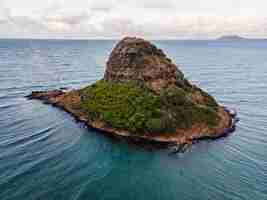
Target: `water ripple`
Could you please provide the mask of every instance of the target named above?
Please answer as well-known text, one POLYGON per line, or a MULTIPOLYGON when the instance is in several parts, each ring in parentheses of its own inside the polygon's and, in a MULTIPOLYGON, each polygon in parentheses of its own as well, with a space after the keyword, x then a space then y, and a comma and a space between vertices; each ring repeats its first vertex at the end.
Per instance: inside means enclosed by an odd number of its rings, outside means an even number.
POLYGON ((78 88, 83 87, 101 78, 103 74, 108 52, 113 48, 115 41, 100 41, 0 40, 0 180, 0 194, 1 200, 72 199, 176 199, 186 200, 193 199, 243 200, 250 199, 267 199, 267 159, 266 155, 267 143, 267 102, 266 85, 267 81, 266 42, 242 43, 227 43, 211 41, 155 41, 180 67, 188 78, 215 96, 221 103, 238 110, 240 121, 235 132, 228 137, 214 141, 203 141, 193 146, 184 154, 170 156, 165 150, 150 150, 108 138, 75 122, 69 115, 57 109, 36 101, 28 101, 23 97, 33 90, 44 90, 62 87, 78 88))

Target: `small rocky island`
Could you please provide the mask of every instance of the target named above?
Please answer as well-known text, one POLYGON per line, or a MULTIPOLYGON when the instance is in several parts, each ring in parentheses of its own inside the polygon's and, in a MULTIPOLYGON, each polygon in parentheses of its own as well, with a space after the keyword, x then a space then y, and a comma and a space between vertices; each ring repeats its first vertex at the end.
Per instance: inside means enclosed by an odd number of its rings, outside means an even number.
POLYGON ((234 125, 233 121, 235 113, 232 113, 224 107, 219 105, 213 97, 203 90, 189 82, 185 77, 181 70, 159 49, 154 45, 144 39, 126 37, 117 44, 111 53, 107 63, 106 70, 103 78, 93 84, 81 89, 68 91, 63 90, 43 91, 34 91, 27 97, 30 99, 38 99, 48 104, 51 104, 68 112, 78 120, 83 122, 89 127, 97 129, 110 135, 130 138, 139 141, 148 141, 167 144, 190 144, 195 140, 206 138, 217 138, 225 135, 234 129, 234 125))
POLYGON ((236 41, 243 40, 247 40, 247 39, 237 35, 227 35, 223 36, 217 39, 217 40, 228 41, 236 41))

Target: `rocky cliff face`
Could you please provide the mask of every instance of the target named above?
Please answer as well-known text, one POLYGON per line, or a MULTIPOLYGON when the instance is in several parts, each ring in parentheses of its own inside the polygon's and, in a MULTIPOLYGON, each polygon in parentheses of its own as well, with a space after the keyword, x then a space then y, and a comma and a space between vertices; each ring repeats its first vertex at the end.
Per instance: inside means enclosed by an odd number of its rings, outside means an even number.
POLYGON ((104 81, 121 83, 126 82, 135 82, 143 84, 158 94, 167 90, 179 88, 186 92, 188 97, 197 104, 201 104, 205 105, 210 104, 217 105, 215 99, 205 92, 196 86, 191 84, 184 76, 183 72, 165 55, 163 51, 148 41, 140 38, 126 37, 117 44, 111 53, 107 62, 106 69, 104 76, 104 81))
POLYGON ((142 39, 137 38, 133 38, 127 37, 120 41, 113 50, 111 54, 107 63, 106 71, 104 76, 104 80, 109 81, 121 82, 130 81, 135 81, 143 83, 152 89, 157 92, 162 89, 172 87, 178 85, 182 85, 182 86, 187 84, 183 74, 177 67, 163 52, 154 45, 149 42, 142 39))

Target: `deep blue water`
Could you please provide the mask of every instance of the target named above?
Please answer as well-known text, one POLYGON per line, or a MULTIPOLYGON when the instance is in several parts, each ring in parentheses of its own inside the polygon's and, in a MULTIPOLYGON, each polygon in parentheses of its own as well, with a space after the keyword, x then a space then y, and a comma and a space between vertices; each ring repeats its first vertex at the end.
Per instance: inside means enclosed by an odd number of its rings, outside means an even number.
POLYGON ((160 41, 154 42, 162 49, 178 64, 188 78, 212 94, 223 104, 237 109, 241 120, 237 125, 237 129, 231 136, 215 141, 204 141, 192 146, 185 154, 170 155, 164 150, 151 150, 111 139, 95 131, 86 129, 82 124, 76 123, 72 117, 57 109, 37 101, 26 100, 24 96, 35 90, 55 89, 61 87, 78 88, 94 82, 103 76, 104 68, 108 55, 115 43, 114 41, 75 41, 37 40, 0 40, 0 200, 30 200, 111 199, 134 200, 138 199, 191 200, 267 200, 267 53, 267 41, 244 41, 240 42, 204 41, 160 41))

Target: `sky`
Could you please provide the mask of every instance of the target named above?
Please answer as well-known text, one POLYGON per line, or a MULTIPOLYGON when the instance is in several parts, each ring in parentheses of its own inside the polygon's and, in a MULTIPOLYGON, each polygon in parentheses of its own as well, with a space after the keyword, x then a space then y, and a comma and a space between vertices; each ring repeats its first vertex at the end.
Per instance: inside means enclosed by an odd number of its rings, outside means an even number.
POLYGON ((134 36, 152 39, 211 39, 219 37, 223 35, 238 35, 250 38, 267 38, 267 0, 67 0, 0 0, 0 38, 44 38, 67 39, 118 39, 125 36, 134 36))

